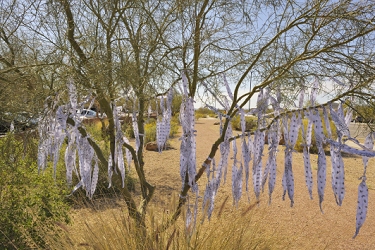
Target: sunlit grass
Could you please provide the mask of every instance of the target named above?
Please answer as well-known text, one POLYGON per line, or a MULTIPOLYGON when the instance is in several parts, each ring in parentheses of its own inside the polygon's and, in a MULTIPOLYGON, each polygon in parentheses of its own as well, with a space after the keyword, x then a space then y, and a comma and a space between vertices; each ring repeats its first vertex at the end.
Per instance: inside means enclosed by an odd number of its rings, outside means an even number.
POLYGON ((165 231, 157 234, 159 228, 167 219, 176 206, 176 199, 172 200, 166 207, 162 208, 155 206, 151 206, 148 211, 146 237, 141 236, 144 235, 128 215, 125 205, 121 200, 101 199, 98 203, 76 211, 74 215, 74 225, 63 231, 65 235, 55 242, 55 249, 275 249, 281 239, 272 234, 264 234, 260 225, 264 216, 264 210, 259 208, 256 204, 248 204, 236 209, 225 199, 219 203, 210 221, 203 218, 202 211, 198 212, 196 226, 191 235, 186 232, 184 223, 185 211, 176 223, 165 231))

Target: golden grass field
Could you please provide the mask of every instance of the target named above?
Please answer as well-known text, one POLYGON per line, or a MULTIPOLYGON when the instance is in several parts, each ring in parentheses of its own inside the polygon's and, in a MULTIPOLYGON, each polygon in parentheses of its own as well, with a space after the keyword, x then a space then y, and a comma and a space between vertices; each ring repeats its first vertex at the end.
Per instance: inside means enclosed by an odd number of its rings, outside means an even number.
MULTIPOLYGON (((302 153, 293 153, 293 167, 295 183, 295 204, 291 208, 289 200, 282 201, 282 189, 281 182, 284 159, 283 147, 279 145, 277 181, 272 203, 268 205, 268 186, 261 195, 259 205, 256 204, 255 196, 251 188, 247 196, 244 192, 238 207, 233 206, 231 192, 231 162, 228 167, 227 183, 220 188, 216 199, 215 208, 211 221, 206 220, 201 224, 202 215, 198 215, 197 229, 189 239, 185 236, 182 216, 177 223, 163 234, 147 243, 140 243, 134 231, 134 226, 128 216, 125 204, 121 198, 101 199, 94 200, 92 205, 82 208, 77 208, 72 211, 73 223, 67 226, 61 225, 66 235, 62 244, 55 247, 75 249, 134 249, 138 248, 151 249, 370 249, 375 249, 375 189, 374 159, 369 160, 367 182, 369 189, 369 206, 367 219, 358 236, 354 239, 357 196, 357 190, 363 170, 362 158, 344 156, 346 193, 342 207, 336 205, 330 182, 330 157, 327 155, 327 183, 323 206, 324 214, 320 212, 316 187, 317 155, 311 155, 311 161, 314 177, 313 201, 309 199, 308 192, 304 181, 302 153)), ((156 230, 158 224, 166 218, 176 204, 181 184, 179 173, 179 143, 178 136, 171 140, 172 149, 161 153, 145 151, 145 171, 150 183, 156 186, 156 191, 149 208, 148 232, 156 230)), ((201 118, 196 122, 197 138, 197 161, 199 165, 206 159, 212 144, 218 138, 219 128, 213 123, 218 120, 211 118, 201 118)), ((199 181, 200 191, 202 197, 207 180, 205 176, 199 181)))

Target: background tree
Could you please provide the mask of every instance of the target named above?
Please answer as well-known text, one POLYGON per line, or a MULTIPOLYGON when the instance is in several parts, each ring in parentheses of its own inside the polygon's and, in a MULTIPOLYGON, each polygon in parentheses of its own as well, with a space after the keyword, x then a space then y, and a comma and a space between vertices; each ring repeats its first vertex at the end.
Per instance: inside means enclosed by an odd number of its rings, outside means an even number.
POLYGON ((54 80, 53 71, 57 69, 55 61, 50 60, 52 51, 42 51, 40 48, 40 43, 36 40, 37 34, 29 32, 28 28, 30 23, 30 12, 31 4, 26 2, 21 2, 3 1, 1 7, 2 13, 0 23, 0 87, 0 119, 6 123, 14 119, 19 119, 19 114, 25 114, 24 118, 35 119, 40 111, 43 102, 47 95, 52 94, 48 90, 54 90, 53 84, 54 80))

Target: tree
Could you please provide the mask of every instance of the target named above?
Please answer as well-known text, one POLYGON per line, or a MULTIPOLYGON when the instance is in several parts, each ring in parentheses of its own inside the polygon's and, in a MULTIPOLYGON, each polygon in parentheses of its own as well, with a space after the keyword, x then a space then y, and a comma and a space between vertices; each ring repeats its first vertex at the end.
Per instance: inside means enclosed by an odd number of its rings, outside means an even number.
MULTIPOLYGON (((133 158, 137 174, 141 184, 142 198, 141 204, 137 210, 135 203, 129 191, 124 188, 124 195, 132 215, 142 225, 144 221, 147 206, 153 194, 154 187, 147 182, 143 169, 144 119, 144 114, 147 108, 146 104, 152 98, 165 95, 169 87, 164 83, 159 85, 161 76, 179 75, 178 64, 168 63, 176 59, 176 51, 188 49, 172 36, 179 27, 177 22, 179 15, 176 11, 181 3, 177 2, 168 3, 164 1, 136 1, 105 3, 80 2, 79 9, 82 13, 76 20, 73 10, 75 5, 67 1, 60 1, 50 7, 62 10, 65 15, 68 41, 73 51, 70 61, 76 76, 75 83, 79 83, 76 87, 70 86, 77 89, 81 87, 94 90, 94 94, 109 122, 107 133, 110 141, 111 155, 111 162, 117 163, 116 154, 118 144, 122 145, 123 141, 115 139, 122 133, 116 131, 116 116, 113 112, 114 101, 118 98, 119 90, 126 91, 133 103, 133 119, 133 125, 137 144, 134 149, 127 143, 123 144, 133 158), (77 39, 75 33, 83 34, 83 31, 91 35, 77 39), (95 36, 90 34, 99 34, 104 37, 95 36)), ((200 7, 199 1, 191 4, 190 8, 200 8, 207 13, 214 7, 215 2, 204 4, 200 7)), ((164 118, 161 122, 160 128, 169 126, 164 118)), ((108 162, 101 156, 102 165, 107 166, 108 162)), ((197 86, 198 77, 196 73, 193 80, 197 86)), ((103 155, 93 144, 97 155, 103 155)), ((200 50, 193 49, 194 53, 203 54, 200 50)), ((76 124, 77 121, 68 120, 71 125, 76 124)), ((168 86, 173 86, 177 81, 173 80, 168 86)), ((197 27, 196 34, 203 27, 197 27)), ((195 39, 195 45, 202 39, 195 39)), ((224 3, 219 3, 220 8, 224 3)), ((195 25, 194 21, 189 25, 195 25)), ((190 65, 192 62, 184 62, 190 65)), ((56 21, 60 21, 60 16, 56 21)), ((195 58, 199 59, 199 55, 195 58)))
MULTIPOLYGON (((286 118, 294 111, 287 111, 282 114, 278 112, 276 117, 271 124, 266 126, 263 119, 267 100, 263 95, 267 96, 271 93, 279 94, 286 93, 292 96, 308 87, 303 84, 313 77, 327 78, 339 75, 344 79, 345 72, 349 71, 356 72, 356 77, 360 80, 350 86, 346 85, 339 86, 342 92, 337 96, 331 95, 331 101, 339 100, 344 102, 347 97, 356 95, 356 91, 360 97, 363 91, 373 93, 371 84, 374 76, 373 67, 368 62, 373 60, 373 50, 366 47, 372 42, 367 40, 373 36, 374 27, 368 12, 375 6, 356 4, 350 4, 346 2, 333 3, 328 1, 319 1, 311 3, 304 3, 303 7, 292 2, 255 6, 273 10, 271 14, 261 26, 260 30, 254 33, 253 41, 259 49, 252 50, 254 54, 248 56, 248 64, 235 86, 233 97, 228 90, 230 104, 226 106, 224 100, 218 100, 226 109, 226 119, 223 124, 221 137, 214 143, 208 158, 202 165, 195 177, 197 182, 210 163, 221 145, 221 155, 227 155, 231 135, 225 131, 230 131, 230 119, 241 110, 253 95, 258 92, 262 93, 258 100, 258 128, 253 139, 257 142, 255 160, 259 162, 253 166, 253 174, 258 181, 254 182, 255 193, 259 195, 261 174, 260 154, 263 150, 262 138, 264 137, 263 131, 271 129, 284 116, 283 125, 287 124, 286 118), (259 78, 258 82, 252 91, 243 95, 239 95, 239 89, 249 72, 256 72, 259 78), (346 52, 354 50, 353 45, 363 42, 366 49, 365 57, 346 52), (223 144, 227 144, 224 150, 223 144), (334 31, 332 37, 330 32, 334 31)), ((288 153, 286 157, 290 164, 285 166, 285 188, 293 204, 293 178, 291 166, 291 155, 288 153)), ((206 192, 213 197, 220 182, 220 176, 207 186, 206 192)), ((192 186, 186 184, 180 195, 179 208, 186 202, 186 196, 192 186)), ((283 102, 286 107, 290 107, 291 103, 284 94, 283 102)), ((275 104, 282 101, 280 95, 273 104, 276 110, 280 108, 275 104)), ((323 174, 325 170, 322 161, 318 172, 323 174)), ((319 85, 315 83, 312 93, 316 93, 319 85)), ((178 217, 180 211, 178 208, 172 220, 178 217)), ((319 190, 321 202, 323 199, 324 192, 319 190)), ((346 80, 352 82, 352 78, 346 75, 346 80)), ((317 108, 311 105, 307 110, 317 108)), ((341 124, 343 117, 336 121, 341 124)), ((347 133, 347 129, 343 125, 342 129, 347 133)), ((255 29, 256 20, 251 27, 255 29)), ((241 173, 243 168, 235 170, 241 173)), ((289 133, 286 128, 284 135, 289 133)), ((333 147, 338 147, 332 141, 333 147)), ((319 189, 324 190, 323 184, 319 189)), ((223 161, 223 168, 227 164, 223 161)), ((188 86, 194 85, 194 81, 188 86)), ((342 133, 338 138, 342 139, 342 133)), ((342 202, 340 197, 338 203, 342 202)))
MULTIPOLYGON (((41 139, 39 161, 41 168, 45 168, 51 145, 53 157, 57 162, 58 150, 66 134, 70 135, 66 162, 69 174, 75 161, 76 149, 80 158, 80 181, 75 188, 85 187, 88 195, 92 197, 98 172, 97 163, 108 167, 110 175, 117 167, 122 174, 124 167, 123 148, 132 158, 141 187, 141 199, 139 207, 135 202, 134 195, 123 185, 123 192, 130 216, 145 230, 146 208, 152 198, 155 187, 149 183, 143 169, 143 154, 144 114, 149 101, 159 96, 158 106, 166 100, 169 105, 172 101, 166 94, 182 80, 183 99, 180 115, 183 128, 181 151, 181 166, 182 188, 177 208, 167 223, 159 228, 163 231, 178 218, 189 194, 194 197, 197 190, 196 184, 220 150, 221 157, 219 169, 207 185, 204 200, 210 216, 214 207, 214 198, 222 180, 226 176, 229 146, 238 139, 242 141, 243 160, 236 158, 232 169, 234 198, 236 202, 240 199, 243 171, 247 191, 250 174, 249 144, 252 144, 254 190, 257 197, 264 179, 269 178, 270 198, 272 193, 276 151, 272 150, 263 174, 261 158, 266 130, 273 149, 277 146, 282 124, 284 137, 287 142, 284 171, 284 187, 293 205, 293 190, 292 151, 295 135, 298 130, 289 128, 289 123, 296 128, 300 127, 300 116, 308 116, 311 126, 320 128, 321 119, 314 105, 318 90, 324 92, 323 86, 333 77, 343 84, 333 84, 327 95, 331 101, 349 102, 347 98, 373 94, 374 66, 373 39, 375 27, 373 18, 374 4, 370 3, 326 0, 298 2, 292 1, 229 1, 213 0, 171 1, 120 1, 102 2, 61 0, 47 3, 46 10, 55 14, 51 22, 40 22, 47 26, 59 26, 66 30, 66 37, 56 33, 50 41, 43 40, 64 55, 59 77, 68 81, 69 98, 61 94, 50 102, 45 122, 40 123, 41 139), (213 144, 208 157, 200 168, 196 169, 194 146, 194 113, 193 102, 200 89, 211 91, 226 113, 213 109, 222 120, 221 135, 213 144), (110 156, 104 155, 98 144, 89 137, 84 127, 75 116, 83 95, 89 93, 94 96, 107 116, 109 123, 106 133, 110 142, 110 156), (133 121, 137 144, 134 148, 124 139, 116 118, 115 101, 124 94, 128 94, 134 102, 133 121), (230 120, 237 114, 244 116, 243 108, 258 93, 257 109, 258 125, 256 130, 236 137, 231 134, 230 120), (312 82, 310 106, 304 108, 294 102, 295 98, 310 88, 312 82), (252 74, 255 87, 249 92, 241 93, 240 88, 252 74), (275 111, 275 117, 269 124, 265 118, 265 111, 270 105, 275 111), (229 99, 218 96, 216 90, 222 86, 226 87, 229 99), (46 130, 60 131, 51 136, 46 130)), ((340 150, 358 154, 367 157, 374 157, 371 150, 357 151, 342 145, 344 135, 350 139, 342 111, 327 110, 329 103, 323 103, 327 111, 339 128, 339 141, 334 141, 316 129, 318 148, 322 148, 323 143, 329 143, 336 158, 337 178, 343 178, 340 150)), ((319 156, 319 195, 321 204, 324 196, 326 163, 321 150, 319 156)), ((158 123, 158 135, 164 141, 170 115, 168 105, 158 123)), ((344 186, 334 186, 338 204, 344 199, 340 194, 344 186)), ((362 191, 366 191, 365 177, 359 186, 362 191)), ((357 234, 364 217, 358 216, 357 234)), ((308 129, 306 137, 306 145, 312 129, 308 129)), ((357 211, 362 214, 366 212, 363 207, 357 211)), ((43 10, 38 9, 37 13, 43 17, 43 10)), ((40 33, 38 37, 45 37, 47 33, 40 33)), ((371 144, 371 133, 366 146, 371 144)), ((308 157, 308 146, 304 155, 308 157)), ((123 173, 121 182, 125 181, 123 173)))
POLYGON ((32 40, 32 34, 27 33, 23 28, 27 18, 27 12, 28 4, 15 2, 4 1, 1 6, 2 14, 0 30, 0 42, 1 46, 0 53, 0 120, 8 122, 16 118, 22 113, 26 113, 30 116, 36 116, 40 110, 40 105, 46 96, 45 92, 42 87, 44 83, 43 74, 44 69, 51 67, 51 64, 42 59, 49 54, 42 55, 38 49, 29 45, 32 40))

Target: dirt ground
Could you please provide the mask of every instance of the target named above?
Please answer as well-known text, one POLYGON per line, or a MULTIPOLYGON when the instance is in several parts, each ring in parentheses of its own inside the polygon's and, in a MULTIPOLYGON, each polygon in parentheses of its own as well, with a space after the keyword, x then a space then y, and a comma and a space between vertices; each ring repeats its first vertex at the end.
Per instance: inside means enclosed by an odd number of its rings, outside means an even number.
MULTIPOLYGON (((272 197, 272 203, 268 205, 268 188, 261 194, 259 206, 254 206, 261 216, 259 226, 261 231, 269 235, 277 235, 281 239, 277 249, 375 249, 375 192, 374 159, 370 159, 368 166, 367 184, 369 188, 369 207, 366 221, 357 237, 352 240, 355 230, 357 191, 360 180, 357 179, 363 174, 362 157, 344 156, 345 172, 345 179, 346 193, 342 207, 336 205, 330 182, 331 165, 329 156, 327 156, 327 181, 323 206, 324 213, 320 212, 316 185, 317 155, 310 155, 314 181, 313 200, 310 200, 304 179, 302 153, 293 153, 293 167, 295 183, 295 204, 291 208, 289 200, 282 201, 282 188, 281 181, 284 164, 284 154, 283 147, 279 146, 277 161, 278 166, 276 187, 272 197)), ((177 194, 181 187, 181 182, 179 174, 179 145, 178 136, 171 141, 173 149, 160 153, 148 151, 145 154, 145 171, 151 183, 156 185, 156 192, 152 204, 158 206, 163 206, 177 194)), ((196 122, 197 138, 197 157, 198 167, 206 159, 214 142, 218 138, 219 128, 215 123, 218 119, 208 118, 201 118, 196 122)), ((228 170, 227 182, 219 191, 216 201, 216 206, 220 205, 225 197, 230 196, 231 201, 231 163, 229 163, 228 170)), ((245 208, 250 205, 244 193, 238 209, 245 208)), ((199 181, 200 191, 203 194, 207 180, 205 176, 199 181)), ((249 189, 250 204, 255 203, 255 196, 250 182, 249 189)), ((265 150, 263 159, 266 159, 267 154, 265 150)), ((235 211, 234 206, 227 211, 235 211)))

